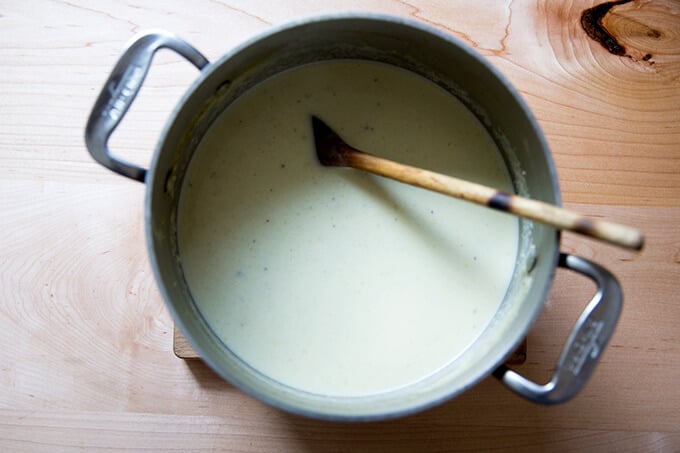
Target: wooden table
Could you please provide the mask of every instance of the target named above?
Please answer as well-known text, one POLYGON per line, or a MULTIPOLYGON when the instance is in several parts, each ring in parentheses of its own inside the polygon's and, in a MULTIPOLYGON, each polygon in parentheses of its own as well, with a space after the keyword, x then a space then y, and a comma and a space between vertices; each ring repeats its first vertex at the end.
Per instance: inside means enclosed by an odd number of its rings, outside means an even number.
MULTIPOLYGON (((0 336, 4 357, 0 370, 0 451, 136 449, 274 451, 362 451, 531 450, 680 451, 680 16, 680 4, 671 0, 636 1, 615 6, 600 21, 626 50, 609 45, 610 50, 588 37, 581 25, 582 11, 595 5, 594 1, 400 1, 378 0, 255 2, 220 0, 187 2, 7 1, 0 6, 0 336), (100 87, 132 34, 154 26, 174 31, 214 60, 238 44, 273 25, 311 14, 349 9, 384 12, 426 22, 468 42, 514 83, 536 114, 555 155, 565 206, 639 227, 646 233, 647 245, 639 254, 565 234, 562 249, 599 261, 620 277, 625 293, 625 305, 618 328, 590 383, 576 399, 559 407, 540 407, 522 400, 490 378, 458 398, 422 414, 388 422, 354 425, 314 421, 286 414, 251 399, 217 377, 202 362, 178 360, 172 353, 173 323, 157 291, 147 258, 143 220, 144 185, 114 175, 93 162, 83 144, 84 123, 100 87)), ((146 163, 169 112, 197 73, 189 64, 169 52, 159 54, 139 98, 110 145, 134 162, 146 163)), ((539 321, 529 335, 528 360, 518 369, 537 380, 547 380, 568 332, 594 289, 581 278, 561 271, 539 321)))

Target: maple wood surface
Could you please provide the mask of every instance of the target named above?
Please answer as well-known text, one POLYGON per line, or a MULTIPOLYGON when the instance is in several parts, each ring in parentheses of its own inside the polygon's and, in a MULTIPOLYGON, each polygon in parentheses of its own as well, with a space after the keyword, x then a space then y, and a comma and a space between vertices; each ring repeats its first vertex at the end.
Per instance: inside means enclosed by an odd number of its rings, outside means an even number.
MULTIPOLYGON (((582 12, 598 3, 591 1, 412 1, 373 0, 254 2, 236 0, 164 1, 8 1, 0 3, 0 340, 4 357, 0 366, 0 451, 148 449, 160 450, 317 451, 446 451, 454 450, 587 451, 680 451, 680 124, 680 2, 668 0, 633 1, 614 6, 598 20, 624 50, 607 48, 588 36, 581 22, 582 12), (571 403, 545 408, 520 399, 491 377, 446 404, 410 417, 378 423, 346 424, 317 421, 282 413, 247 396, 220 379, 201 362, 180 360, 172 353, 173 324, 156 287, 149 264, 144 235, 144 185, 113 174, 92 161, 83 144, 84 126, 95 98, 128 39, 141 29, 162 28, 179 34, 213 61, 240 43, 277 24, 312 14, 347 10, 382 12, 422 21, 463 39, 509 78, 532 108, 554 154, 565 207, 641 228, 647 244, 639 254, 566 233, 561 250, 588 257, 608 267, 622 282, 625 298, 620 323, 589 384, 571 403)), ((170 111, 198 73, 194 67, 170 52, 159 52, 138 99, 111 141, 111 148, 130 161, 147 163, 170 111)), ((528 336, 527 362, 515 368, 541 382, 549 377, 567 334, 595 288, 581 277, 560 270, 542 314, 528 336)))

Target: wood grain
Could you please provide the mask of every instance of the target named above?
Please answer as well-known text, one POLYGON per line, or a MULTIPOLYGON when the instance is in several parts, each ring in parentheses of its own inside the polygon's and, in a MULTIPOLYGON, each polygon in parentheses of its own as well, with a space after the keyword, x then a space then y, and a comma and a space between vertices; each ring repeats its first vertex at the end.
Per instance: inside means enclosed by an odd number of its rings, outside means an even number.
POLYGON ((282 448, 297 451, 331 452, 344 451, 360 452, 389 451, 512 451, 535 452, 553 451, 555 445, 569 445, 571 451, 595 451, 638 452, 637 446, 645 445, 650 451, 674 451, 680 439, 680 434, 651 432, 601 431, 586 429, 564 430, 496 427, 491 437, 487 426, 450 426, 445 429, 431 429, 423 419, 418 423, 388 423, 368 425, 320 424, 290 416, 282 423, 273 423, 272 418, 266 416, 257 423, 252 423, 250 416, 255 415, 243 410, 227 418, 208 416, 188 416, 140 414, 133 418, 115 414, 94 412, 68 416, 58 412, 33 413, 19 412, 27 421, 7 431, 7 416, 0 413, 0 435, 8 441, 4 444, 13 451, 34 451, 49 448, 64 450, 82 449, 90 451, 130 448, 130 439, 135 439, 134 450, 177 451, 237 451, 280 452, 282 448), (34 436, 36 432, 43 433, 39 439, 34 436))
MULTIPOLYGON (((586 35, 579 22, 583 11, 599 3, 591 0, 474 2, 365 0, 249 2, 234 0, 97 2, 44 0, 33 2, 8 1, 0 5, 0 333, 4 359, 0 365, 0 451, 102 451, 116 449, 279 451, 453 451, 457 450, 532 451, 680 451, 680 342, 678 293, 680 289, 680 64, 678 3, 670 0, 633 1, 613 7, 602 21, 632 57, 614 55, 586 35), (144 186, 108 172, 93 162, 83 147, 83 129, 91 105, 126 42, 136 31, 153 27, 169 29, 189 40, 213 61, 243 41, 272 26, 307 15, 348 9, 389 13, 422 21, 464 40, 484 56, 520 90, 545 132, 555 158, 566 207, 639 227, 647 236, 646 250, 637 254, 566 234, 561 248, 593 259, 612 269, 623 285, 625 300, 619 326, 591 381, 574 401, 558 407, 538 407, 516 397, 491 378, 455 399, 421 414, 389 422, 355 425, 320 422, 285 414, 258 402, 221 380, 200 361, 182 361, 173 356, 173 324, 156 288, 147 257, 143 220, 144 186)), ((110 145, 129 160, 146 164, 169 112, 198 73, 180 58, 162 51, 157 57, 142 92, 110 145)), ((560 271, 541 316, 530 333, 527 361, 516 369, 540 382, 549 376, 569 330, 594 288, 580 277, 560 271)))

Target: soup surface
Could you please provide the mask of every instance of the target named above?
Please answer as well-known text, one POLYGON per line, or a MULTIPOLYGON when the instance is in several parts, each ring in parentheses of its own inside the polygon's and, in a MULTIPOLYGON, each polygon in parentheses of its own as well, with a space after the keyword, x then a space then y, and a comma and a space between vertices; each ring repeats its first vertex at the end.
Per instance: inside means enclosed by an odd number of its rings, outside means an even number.
POLYGON ((354 147, 397 161, 480 182, 512 193, 513 187, 503 159, 483 126, 458 100, 432 82, 404 70, 380 63, 352 60, 337 60, 306 65, 283 73, 256 86, 227 108, 212 126, 197 149, 184 180, 178 212, 178 242, 186 282, 201 313, 226 346, 256 370, 287 385, 313 393, 341 396, 360 396, 391 390, 417 381, 447 365, 475 340, 496 312, 512 277, 518 244, 518 221, 514 217, 351 169, 325 168, 318 163, 313 146, 310 114, 318 115, 354 147))

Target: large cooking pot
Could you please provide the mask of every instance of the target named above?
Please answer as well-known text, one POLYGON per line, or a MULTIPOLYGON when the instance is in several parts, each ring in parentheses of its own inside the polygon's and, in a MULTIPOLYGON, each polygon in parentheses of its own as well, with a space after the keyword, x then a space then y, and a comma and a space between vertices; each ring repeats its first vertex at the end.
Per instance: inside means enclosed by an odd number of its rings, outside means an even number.
POLYGON ((517 92, 499 72, 457 39, 438 30, 413 21, 381 15, 353 14, 310 18, 270 30, 211 63, 189 44, 170 34, 157 30, 134 37, 112 72, 94 106, 86 128, 86 144, 93 158, 112 171, 147 184, 145 213, 147 242, 154 274, 166 304, 179 328, 208 365, 225 379, 256 398, 287 411, 320 418, 348 420, 376 420, 404 415, 438 404, 462 392, 492 374, 517 393, 543 405, 563 402, 573 397, 586 383, 613 331, 622 306, 622 290, 612 273, 583 258, 560 253, 560 233, 549 227, 521 220, 520 246, 512 282, 506 296, 489 325, 469 348, 450 364, 419 383, 366 397, 333 397, 303 392, 282 384, 247 365, 217 338, 195 305, 183 275, 176 230, 178 202, 187 165, 206 131, 227 106, 256 84, 280 72, 306 63, 339 58, 367 59, 395 65, 424 76, 458 97, 483 123, 505 157, 517 191, 533 198, 560 205, 560 195, 555 168, 547 145, 535 119, 517 92), (176 51, 202 71, 170 116, 148 170, 116 158, 107 147, 108 138, 119 123, 142 85, 155 52, 163 47, 176 51), (598 289, 574 327, 555 368, 551 381, 544 385, 534 383, 502 364, 527 334, 545 302, 557 266, 570 269, 595 281, 598 289))

